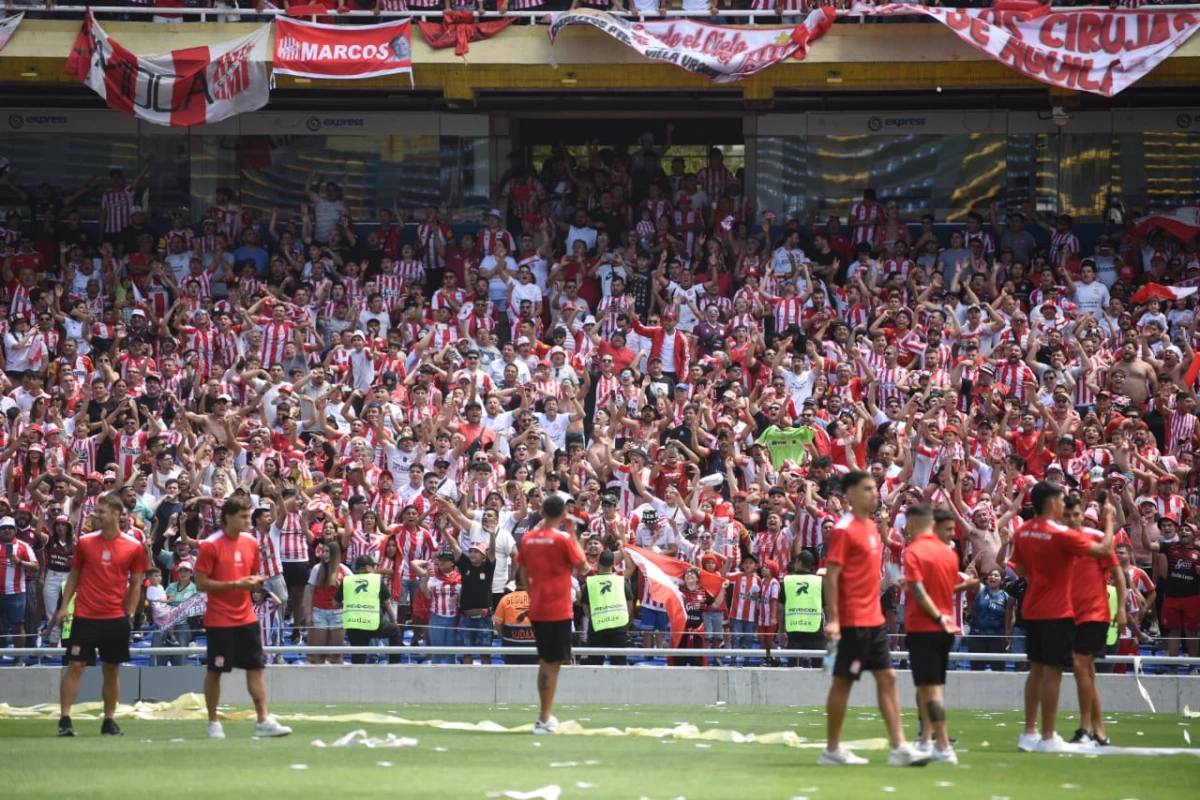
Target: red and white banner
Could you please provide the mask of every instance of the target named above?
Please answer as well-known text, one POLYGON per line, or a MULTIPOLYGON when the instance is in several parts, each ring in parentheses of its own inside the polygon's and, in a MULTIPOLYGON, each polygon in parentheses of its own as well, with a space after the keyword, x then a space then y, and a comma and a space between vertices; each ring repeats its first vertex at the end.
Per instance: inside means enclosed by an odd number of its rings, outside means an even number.
POLYGON ((649 59, 672 64, 721 84, 740 81, 789 58, 802 59, 807 55, 811 42, 823 34, 833 23, 836 13, 831 7, 821 7, 811 12, 803 24, 793 27, 771 27, 751 28, 716 25, 681 19, 655 22, 639 22, 584 8, 553 15, 548 34, 552 44, 563 27, 587 24, 601 30, 649 59))
MULTIPOLYGON (((686 629, 686 612, 682 595, 679 588, 683 583, 683 575, 692 565, 669 556, 662 555, 634 545, 626 545, 624 549, 635 563, 648 585, 651 598, 665 607, 670 622, 672 647, 677 647, 686 629)), ((724 581, 719 575, 700 570, 701 586, 715 597, 721 591, 724 581)))
POLYGON ((881 6, 856 5, 851 13, 878 16, 925 14, 939 21, 970 45, 1024 75, 1047 84, 1111 97, 1132 85, 1184 44, 1200 27, 1200 13, 1185 10, 1173 11, 1170 7, 1112 10, 1097 8, 1054 10, 1040 3, 1018 0, 986 9, 936 7, 907 4, 893 4, 881 6))
POLYGON ((374 25, 354 26, 320 24, 278 17, 276 21, 276 39, 273 69, 275 73, 314 78, 333 79, 362 79, 395 74, 408 74, 412 80, 411 20, 374 25))
POLYGON ((262 26, 246 37, 223 44, 182 49, 162 54, 137 56, 109 37, 94 19, 89 8, 66 66, 67 70, 99 94, 110 108, 164 126, 191 126, 217 122, 235 115, 259 109, 267 104, 269 89, 266 62, 269 25, 262 26))
POLYGON ((1169 300, 1175 300, 1184 299, 1193 295, 1198 291, 1197 287, 1170 287, 1155 283, 1148 283, 1136 292, 1129 302, 1134 304, 1146 302, 1152 299, 1169 300))
POLYGON ((1166 212, 1148 215, 1137 219, 1132 233, 1137 236, 1144 236, 1151 230, 1155 228, 1162 228, 1186 243, 1200 234, 1200 205, 1187 205, 1166 212))
POLYGON ((197 593, 183 601, 178 606, 162 607, 156 603, 150 603, 153 623, 162 630, 169 630, 182 621, 192 617, 200 617, 205 614, 207 606, 207 595, 203 593, 197 593))
POLYGON ((23 12, 4 19, 0 19, 0 49, 3 49, 14 34, 23 19, 24 14, 23 12))

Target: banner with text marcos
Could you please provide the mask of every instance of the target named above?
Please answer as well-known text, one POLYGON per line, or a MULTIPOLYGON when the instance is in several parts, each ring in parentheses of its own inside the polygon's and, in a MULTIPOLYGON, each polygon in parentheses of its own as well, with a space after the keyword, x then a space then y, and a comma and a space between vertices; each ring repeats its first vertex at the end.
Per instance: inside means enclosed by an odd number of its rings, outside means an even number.
POLYGON ((278 17, 276 21, 276 38, 273 70, 277 73, 310 78, 335 79, 361 79, 398 74, 412 74, 411 20, 375 25, 353 26, 313 23, 278 17))
POLYGON ((599 11, 584 9, 553 15, 548 34, 552 45, 562 28, 575 25, 586 25, 595 27, 649 59, 671 64, 719 83, 733 83, 751 76, 788 58, 801 59, 807 55, 811 42, 823 34, 833 23, 836 13, 832 8, 823 7, 813 10, 803 23, 797 26, 748 28, 710 24, 681 19, 655 22, 636 22, 599 11))
POLYGON ((851 13, 870 16, 927 15, 942 23, 967 43, 1005 65, 1033 79, 1059 87, 1112 97, 1139 80, 1179 48, 1200 28, 1200 13, 1188 10, 1171 10, 1170 6, 1132 10, 1084 9, 1052 10, 1041 3, 1017 0, 986 9, 946 8, 908 4, 855 5, 851 13))

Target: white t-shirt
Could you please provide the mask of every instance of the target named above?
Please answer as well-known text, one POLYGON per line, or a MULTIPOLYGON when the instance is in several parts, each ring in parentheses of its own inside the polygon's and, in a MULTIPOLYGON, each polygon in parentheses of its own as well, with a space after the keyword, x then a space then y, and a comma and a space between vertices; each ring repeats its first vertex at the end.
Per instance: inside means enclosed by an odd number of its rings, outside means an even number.
POLYGON ((1103 309, 1109 305, 1109 292, 1107 287, 1098 280, 1094 280, 1091 284, 1080 282, 1075 283, 1075 290, 1073 298, 1080 314, 1093 313, 1098 319, 1103 313, 1103 309))
POLYGON ((531 302, 536 310, 536 304, 542 301, 543 297, 542 291, 536 283, 522 284, 514 278, 510 278, 508 284, 512 289, 511 307, 513 312, 519 312, 522 301, 527 300, 531 302))
POLYGON ((772 259, 772 270, 774 274, 781 275, 789 273, 792 269, 793 261, 798 265, 805 262, 807 260, 802 249, 798 248, 790 250, 784 247, 779 247, 774 253, 772 259))

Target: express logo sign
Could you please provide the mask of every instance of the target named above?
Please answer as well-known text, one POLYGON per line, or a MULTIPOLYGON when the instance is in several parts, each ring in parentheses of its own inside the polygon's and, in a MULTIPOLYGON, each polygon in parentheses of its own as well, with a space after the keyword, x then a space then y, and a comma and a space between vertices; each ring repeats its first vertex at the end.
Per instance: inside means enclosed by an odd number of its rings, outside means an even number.
POLYGON ((359 117, 331 118, 322 118, 313 116, 307 118, 305 122, 306 128, 311 132, 316 133, 324 129, 341 129, 354 128, 359 129, 367 127, 365 118, 359 117))
POLYGON ((1200 124, 1200 114, 1185 113, 1177 114, 1176 121, 1177 126, 1181 129, 1187 129, 1196 124, 1200 124))
POLYGON ((921 128, 925 127, 927 123, 925 118, 871 117, 867 121, 867 126, 870 131, 877 132, 885 128, 890 129, 906 129, 921 128))
POLYGON ((11 130, 19 130, 28 125, 38 127, 68 125, 69 117, 65 115, 27 114, 12 113, 8 119, 8 124, 11 130))

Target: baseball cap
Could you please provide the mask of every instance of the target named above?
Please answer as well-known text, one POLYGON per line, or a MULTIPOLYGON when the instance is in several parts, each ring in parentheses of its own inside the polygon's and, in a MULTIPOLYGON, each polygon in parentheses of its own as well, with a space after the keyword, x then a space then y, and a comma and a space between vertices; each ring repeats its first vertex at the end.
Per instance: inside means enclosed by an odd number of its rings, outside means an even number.
POLYGON ((7 527, 16 527, 16 524, 14 518, 10 516, 6 516, 0 519, 0 528, 7 527))
POLYGON ((178 570, 186 569, 190 571, 194 571, 194 562, 189 559, 184 559, 179 562, 176 566, 178 570))
POLYGON ((502 212, 498 209, 490 209, 488 216, 493 216, 503 220, 502 212))
POLYGON ((477 551, 481 553, 486 555, 487 551, 487 547, 481 543, 475 542, 477 543, 472 543, 469 549, 471 551, 477 551))

